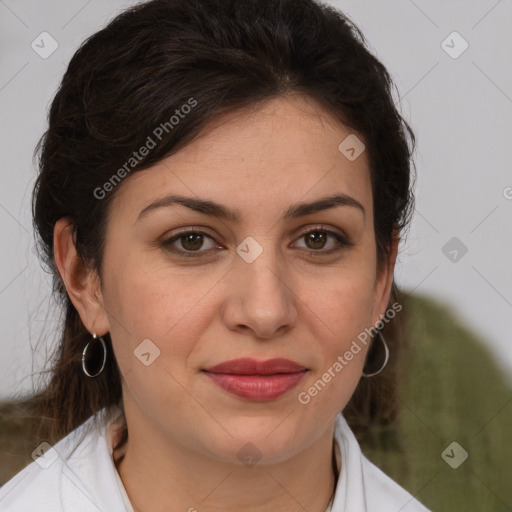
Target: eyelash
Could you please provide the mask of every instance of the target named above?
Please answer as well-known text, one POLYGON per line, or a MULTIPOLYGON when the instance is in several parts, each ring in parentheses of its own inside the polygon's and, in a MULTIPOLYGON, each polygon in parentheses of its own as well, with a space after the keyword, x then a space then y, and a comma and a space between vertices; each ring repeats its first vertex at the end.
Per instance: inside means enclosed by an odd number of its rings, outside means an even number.
MULTIPOLYGON (((326 251, 321 249, 315 250, 310 250, 304 249, 308 255, 317 256, 327 256, 354 245, 353 243, 343 236, 336 232, 321 228, 315 228, 301 234, 298 238, 298 240, 312 233, 321 233, 325 234, 329 237, 335 239, 338 244, 338 247, 326 251)), ((170 247, 174 242, 187 235, 202 235, 213 240, 211 236, 204 232, 196 230, 191 230, 187 231, 184 231, 161 242, 161 246, 167 250, 182 257, 200 257, 209 251, 197 250, 199 251, 191 251, 177 250, 170 247)))

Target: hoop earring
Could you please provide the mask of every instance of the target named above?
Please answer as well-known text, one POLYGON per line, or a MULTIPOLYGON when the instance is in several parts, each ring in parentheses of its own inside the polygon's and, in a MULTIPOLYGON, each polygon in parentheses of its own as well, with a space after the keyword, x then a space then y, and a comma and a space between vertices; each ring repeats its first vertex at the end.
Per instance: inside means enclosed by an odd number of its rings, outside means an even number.
POLYGON ((378 333, 378 337, 379 337, 384 347, 385 352, 385 356, 384 361, 382 365, 377 371, 372 373, 368 373, 362 372, 362 376, 367 378, 375 376, 379 374, 383 371, 387 364, 389 359, 389 350, 385 339, 380 331, 378 333))
POLYGON ((107 354, 107 350, 106 345, 102 337, 98 337, 94 332, 93 337, 86 345, 83 350, 82 355, 82 369, 85 375, 91 378, 97 377, 104 369, 106 362, 107 354), (86 358, 90 364, 92 362, 94 369, 98 367, 98 353, 93 352, 88 355, 87 353, 89 350, 91 343, 96 341, 100 341, 102 350, 101 363, 100 368, 96 372, 87 370, 86 364, 86 358))

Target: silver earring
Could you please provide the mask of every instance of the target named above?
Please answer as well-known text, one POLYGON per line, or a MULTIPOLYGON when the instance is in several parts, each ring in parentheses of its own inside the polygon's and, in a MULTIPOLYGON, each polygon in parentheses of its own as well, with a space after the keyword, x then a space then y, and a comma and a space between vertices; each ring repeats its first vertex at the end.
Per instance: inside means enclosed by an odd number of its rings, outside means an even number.
POLYGON ((99 337, 93 332, 93 338, 87 343, 82 352, 82 369, 85 375, 92 378, 98 376, 103 370, 106 364, 107 350, 106 345, 102 337, 99 337), (98 357, 97 347, 94 347, 98 341, 101 343, 102 355, 98 357), (93 367, 88 369, 86 366, 91 366, 91 362, 93 367), (101 359, 101 365, 98 363, 101 359))
POLYGON ((388 362, 389 358, 389 350, 385 339, 380 331, 378 333, 378 337, 379 337, 384 347, 385 353, 384 361, 381 367, 376 372, 370 373, 365 373, 363 370, 362 375, 364 377, 372 377, 377 375, 381 373, 386 366, 388 362))

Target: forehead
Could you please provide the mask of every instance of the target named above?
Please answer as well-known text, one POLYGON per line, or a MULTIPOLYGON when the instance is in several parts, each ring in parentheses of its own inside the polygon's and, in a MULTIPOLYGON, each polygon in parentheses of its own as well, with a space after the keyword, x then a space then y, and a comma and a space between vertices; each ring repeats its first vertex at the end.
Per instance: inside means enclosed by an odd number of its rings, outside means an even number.
POLYGON ((349 160, 338 147, 349 137, 354 137, 354 133, 331 116, 313 99, 301 97, 279 97, 245 109, 224 114, 205 126, 193 141, 176 153, 145 170, 135 172, 123 181, 116 193, 112 209, 139 212, 149 203, 171 193, 220 201, 243 213, 253 214, 256 208, 267 210, 274 207, 281 209, 286 204, 338 192, 352 196, 362 203, 371 202, 371 188, 367 157, 364 151, 356 160, 349 160))

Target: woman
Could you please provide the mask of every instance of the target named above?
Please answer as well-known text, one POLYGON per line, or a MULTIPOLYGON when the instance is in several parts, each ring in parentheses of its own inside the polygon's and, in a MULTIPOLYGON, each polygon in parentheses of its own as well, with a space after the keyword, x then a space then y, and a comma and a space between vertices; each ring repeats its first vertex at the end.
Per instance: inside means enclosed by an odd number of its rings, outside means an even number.
POLYGON ((55 277, 55 290, 63 299, 65 314, 61 343, 48 387, 38 399, 42 416, 52 419, 56 445, 43 444, 34 451, 34 461, 0 489, 1 511, 269 511, 423 511, 428 510, 363 456, 349 424, 395 415, 394 368, 398 348, 381 331, 402 308, 393 298, 393 272, 399 239, 409 220, 412 204, 410 156, 415 137, 392 103, 390 78, 383 65, 368 52, 361 34, 340 12, 309 0, 152 0, 125 11, 83 44, 71 61, 50 109, 49 127, 40 144, 40 172, 34 192, 34 221, 44 257, 55 277))

